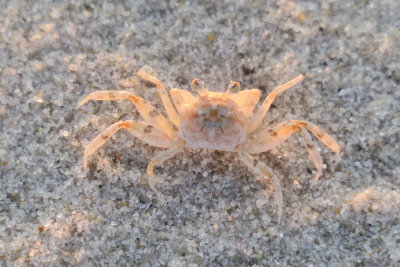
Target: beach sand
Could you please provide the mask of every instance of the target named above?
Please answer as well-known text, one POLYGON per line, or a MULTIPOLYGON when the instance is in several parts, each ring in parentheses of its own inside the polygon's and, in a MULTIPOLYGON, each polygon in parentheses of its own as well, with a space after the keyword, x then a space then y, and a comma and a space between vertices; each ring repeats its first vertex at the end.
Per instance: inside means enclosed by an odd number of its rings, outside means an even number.
POLYGON ((400 266, 400 11, 400 2, 395 0, 321 1, 154 1, 16 1, 3 1, 0 17, 0 264, 4 266, 400 266), (335 138, 342 147, 342 161, 334 167, 335 154, 322 144, 318 144, 326 168, 318 184, 310 188, 315 169, 298 134, 277 148, 255 156, 270 167, 281 181, 284 191, 283 221, 278 225, 270 179, 258 179, 241 163, 235 153, 188 149, 155 169, 158 189, 165 195, 166 202, 159 202, 147 183, 146 168, 151 158, 162 150, 148 145, 124 131, 119 132, 89 159, 90 172, 85 176, 82 171, 83 147, 115 121, 141 118, 129 100, 89 102, 79 109, 75 106, 86 95, 97 90, 127 90, 148 100, 162 112, 164 108, 154 87, 139 80, 134 73, 144 67, 164 82, 166 87, 189 90, 192 78, 201 78, 210 90, 223 92, 231 79, 240 82, 243 88, 260 88, 263 99, 275 87, 303 73, 305 81, 278 96, 264 121, 264 127, 290 119, 307 120, 319 125, 335 138))

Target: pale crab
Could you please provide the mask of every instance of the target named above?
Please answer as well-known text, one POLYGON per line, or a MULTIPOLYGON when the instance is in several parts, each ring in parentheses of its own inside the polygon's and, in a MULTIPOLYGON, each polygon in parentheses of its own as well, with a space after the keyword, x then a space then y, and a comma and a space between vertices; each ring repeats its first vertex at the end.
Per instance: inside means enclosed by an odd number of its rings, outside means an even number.
POLYGON ((90 94, 79 102, 78 107, 91 100, 114 100, 127 99, 131 100, 142 117, 144 121, 129 120, 117 122, 110 126, 87 145, 84 152, 83 163, 85 171, 87 171, 88 157, 101 147, 106 141, 120 129, 125 129, 135 136, 151 146, 167 149, 152 158, 147 168, 148 183, 160 199, 162 195, 155 187, 154 167, 181 152, 185 147, 217 150, 229 152, 237 152, 240 160, 255 174, 264 178, 270 177, 274 190, 274 199, 277 206, 278 223, 282 218, 283 200, 281 185, 279 180, 265 164, 254 158, 251 154, 257 154, 274 148, 283 142, 296 132, 299 131, 305 142, 309 155, 317 170, 313 182, 317 181, 322 174, 323 164, 321 157, 309 133, 310 132, 320 141, 336 153, 336 161, 340 159, 340 148, 337 142, 323 130, 314 124, 306 121, 290 120, 259 130, 258 129, 276 96, 295 85, 304 79, 304 75, 299 75, 288 82, 275 88, 266 98, 257 110, 253 112, 262 92, 258 89, 240 90, 240 83, 231 81, 225 92, 213 92, 205 88, 202 80, 194 79, 191 83, 191 89, 196 92, 196 97, 188 91, 174 88, 170 90, 170 97, 162 82, 157 78, 140 69, 137 76, 141 79, 156 86, 166 111, 168 119, 151 105, 148 101, 127 91, 97 91, 90 94), (171 95, 173 103, 169 100, 171 95))

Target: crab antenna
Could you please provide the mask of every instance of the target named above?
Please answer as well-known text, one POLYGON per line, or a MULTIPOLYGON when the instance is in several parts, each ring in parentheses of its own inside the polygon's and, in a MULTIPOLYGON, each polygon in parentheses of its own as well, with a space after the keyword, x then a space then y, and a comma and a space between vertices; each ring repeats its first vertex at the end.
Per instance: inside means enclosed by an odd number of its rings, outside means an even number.
POLYGON ((193 79, 191 83, 191 89, 194 91, 199 92, 197 93, 203 92, 208 90, 204 87, 204 82, 202 80, 195 78, 197 79, 193 79))
POLYGON ((240 83, 239 83, 235 81, 230 81, 230 82, 227 88, 225 93, 234 94, 239 92, 241 88, 240 83))

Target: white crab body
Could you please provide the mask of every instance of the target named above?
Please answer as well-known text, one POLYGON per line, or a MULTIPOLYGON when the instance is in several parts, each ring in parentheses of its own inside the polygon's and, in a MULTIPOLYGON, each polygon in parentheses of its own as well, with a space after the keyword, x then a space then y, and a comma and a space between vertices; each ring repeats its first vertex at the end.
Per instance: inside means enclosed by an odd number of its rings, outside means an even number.
POLYGON ((188 147, 195 148, 211 149, 225 151, 237 151, 237 146, 245 142, 247 133, 246 120, 244 113, 240 110, 238 105, 232 100, 226 97, 208 96, 201 96, 191 105, 186 107, 184 111, 181 115, 181 120, 179 128, 179 137, 186 141, 188 147))
POLYGON ((121 129, 125 129, 138 138, 152 146, 168 149, 158 154, 152 158, 147 168, 148 181, 150 186, 161 199, 162 195, 155 187, 154 167, 166 160, 183 151, 184 147, 208 149, 232 152, 237 152, 240 160, 256 175, 262 177, 270 177, 275 190, 274 198, 278 208, 278 223, 282 217, 283 199, 280 181, 266 165, 250 155, 270 150, 279 145, 296 132, 300 132, 305 141, 308 152, 317 170, 314 180, 316 182, 322 173, 323 165, 321 157, 316 149, 309 133, 310 132, 320 141, 336 153, 338 160, 340 155, 340 147, 334 139, 317 126, 309 122, 303 121, 291 120, 274 125, 256 132, 276 96, 303 80, 304 76, 300 75, 286 83, 275 88, 265 99, 257 110, 253 112, 256 105, 260 99, 261 91, 257 89, 240 90, 240 84, 232 81, 224 93, 210 91, 205 88, 203 82, 198 79, 194 79, 191 84, 192 90, 197 92, 194 96, 190 91, 174 88, 170 92, 173 102, 172 103, 164 86, 157 78, 140 70, 137 75, 142 79, 155 85, 163 102, 168 118, 158 111, 147 101, 127 91, 98 91, 90 94, 80 101, 78 107, 91 100, 111 100, 130 99, 142 117, 143 121, 132 120, 120 121, 111 125, 86 146, 83 159, 83 164, 86 172, 88 164, 88 157, 100 148, 112 136, 121 129))

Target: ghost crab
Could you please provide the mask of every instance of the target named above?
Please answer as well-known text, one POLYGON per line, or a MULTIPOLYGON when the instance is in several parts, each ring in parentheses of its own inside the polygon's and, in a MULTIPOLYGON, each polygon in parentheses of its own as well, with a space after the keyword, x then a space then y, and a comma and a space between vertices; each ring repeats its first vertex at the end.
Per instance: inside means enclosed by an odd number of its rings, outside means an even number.
POLYGON ((276 96, 295 85, 304 79, 304 75, 299 75, 288 82, 275 88, 266 98, 257 111, 253 112, 262 92, 258 89, 240 90, 240 83, 231 81, 224 93, 209 91, 201 80, 195 78, 191 83, 191 89, 197 93, 197 97, 185 90, 174 88, 170 90, 171 100, 162 82, 157 78, 140 69, 137 75, 141 79, 156 86, 166 111, 168 119, 145 100, 127 91, 97 91, 90 94, 79 102, 78 107, 91 100, 115 100, 126 99, 131 100, 145 121, 130 120, 117 122, 110 126, 87 145, 84 152, 83 163, 86 173, 88 157, 101 147, 111 136, 121 129, 125 129, 149 145, 167 149, 152 158, 147 168, 148 183, 152 190, 162 199, 162 195, 155 187, 154 167, 181 152, 185 147, 217 150, 231 152, 237 152, 240 160, 256 175, 263 177, 270 177, 274 188, 274 199, 277 206, 278 222, 280 222, 282 216, 283 200, 282 191, 279 179, 274 175, 271 169, 251 155, 263 152, 274 148, 299 131, 305 142, 309 155, 317 170, 313 181, 313 185, 318 180, 322 173, 323 163, 320 155, 309 133, 310 132, 321 142, 336 153, 336 161, 340 159, 340 148, 337 142, 323 130, 311 122, 295 120, 286 121, 257 131, 276 96))

